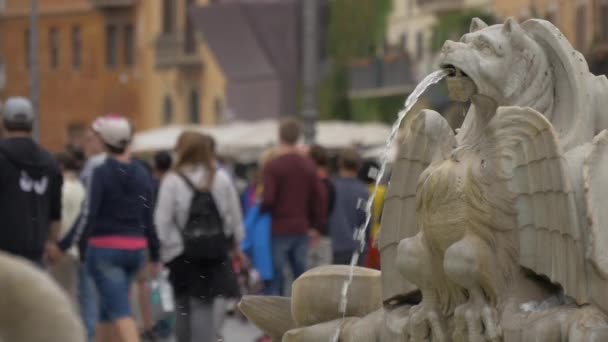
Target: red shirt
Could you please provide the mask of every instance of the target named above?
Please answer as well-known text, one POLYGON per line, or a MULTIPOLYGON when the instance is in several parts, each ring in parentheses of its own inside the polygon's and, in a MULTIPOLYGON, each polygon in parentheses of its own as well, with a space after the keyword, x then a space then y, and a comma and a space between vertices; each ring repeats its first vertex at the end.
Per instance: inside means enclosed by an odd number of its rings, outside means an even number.
POLYGON ((313 228, 318 230, 325 225, 327 207, 324 189, 320 179, 317 175, 315 166, 312 161, 298 153, 287 153, 272 160, 264 167, 263 178, 263 193, 262 210, 270 212, 272 219, 272 235, 306 235, 309 229, 313 228))

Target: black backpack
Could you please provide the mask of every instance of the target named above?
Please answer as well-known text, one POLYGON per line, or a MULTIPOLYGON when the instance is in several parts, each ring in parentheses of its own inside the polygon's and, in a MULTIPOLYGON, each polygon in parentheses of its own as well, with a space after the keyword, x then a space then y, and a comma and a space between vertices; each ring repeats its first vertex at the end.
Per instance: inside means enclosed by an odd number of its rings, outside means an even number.
POLYGON ((185 225, 181 231, 184 248, 183 254, 186 260, 193 262, 204 262, 223 261, 227 258, 230 246, 229 240, 225 235, 223 227, 223 222, 213 196, 208 188, 203 189, 196 187, 183 173, 178 173, 180 176, 193 192, 193 196, 191 202, 187 220, 185 225))

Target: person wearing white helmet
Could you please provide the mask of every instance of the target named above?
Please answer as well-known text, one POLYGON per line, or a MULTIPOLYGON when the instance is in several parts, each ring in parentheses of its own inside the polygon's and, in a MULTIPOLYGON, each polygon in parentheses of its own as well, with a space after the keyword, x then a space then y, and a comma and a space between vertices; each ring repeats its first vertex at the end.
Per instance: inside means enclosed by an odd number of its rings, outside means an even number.
POLYGON ((92 129, 99 137, 103 144, 105 145, 108 152, 117 155, 124 155, 130 143, 133 136, 133 128, 130 122, 125 118, 117 114, 109 114, 95 120, 92 125, 92 129))
POLYGON ((34 111, 30 101, 23 97, 12 97, 7 100, 2 109, 2 120, 6 133, 6 138, 0 141, 0 201, 0 250, 25 258, 39 265, 43 266, 43 257, 47 249, 57 240, 60 228, 61 212, 61 189, 63 180, 61 171, 53 156, 43 149, 33 140, 31 135, 34 121, 34 111))
POLYGON ((112 114, 96 119, 91 128, 103 143, 107 156, 104 161, 94 169, 87 183, 87 199, 79 218, 66 238, 61 241, 60 248, 66 251, 76 240, 83 239, 87 245, 85 265, 93 280, 99 294, 100 320, 97 330, 97 339, 103 341, 116 341, 114 333, 118 333, 120 340, 126 342, 139 341, 139 336, 129 303, 129 290, 137 274, 144 265, 146 248, 148 250, 154 271, 158 270, 159 245, 152 220, 153 183, 150 175, 140 163, 132 159, 128 150, 133 134, 133 128, 129 121, 120 115, 112 114))

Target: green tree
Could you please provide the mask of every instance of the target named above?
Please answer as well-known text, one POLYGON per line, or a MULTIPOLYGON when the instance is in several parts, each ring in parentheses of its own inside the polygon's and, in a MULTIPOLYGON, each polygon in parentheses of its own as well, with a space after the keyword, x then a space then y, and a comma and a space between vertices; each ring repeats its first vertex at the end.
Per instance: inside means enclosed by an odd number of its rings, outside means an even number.
POLYGON ((433 30, 432 49, 434 51, 438 51, 443 45, 446 40, 457 40, 464 34, 468 32, 472 19, 478 17, 489 25, 494 24, 496 19, 490 14, 477 10, 469 10, 471 11, 449 13, 441 17, 433 30))
POLYGON ((347 95, 349 86, 348 69, 348 62, 354 58, 370 57, 375 55, 378 46, 384 43, 387 19, 391 9, 392 0, 332 0, 330 4, 330 11, 328 47, 331 68, 319 88, 319 101, 321 117, 328 119, 340 119, 347 120, 352 118, 351 106, 347 95))

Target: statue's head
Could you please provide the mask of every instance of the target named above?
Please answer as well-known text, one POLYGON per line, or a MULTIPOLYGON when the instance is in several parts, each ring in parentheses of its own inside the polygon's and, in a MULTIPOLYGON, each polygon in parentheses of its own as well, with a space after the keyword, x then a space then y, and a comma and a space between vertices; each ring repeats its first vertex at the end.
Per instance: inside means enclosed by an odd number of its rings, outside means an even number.
POLYGON ((508 19, 504 24, 489 26, 480 19, 476 18, 471 23, 470 32, 464 35, 459 42, 447 41, 442 48, 440 58, 440 66, 446 68, 453 68, 456 75, 467 77, 475 83, 477 93, 488 96, 496 100, 499 105, 531 105, 516 102, 524 90, 536 83, 536 79, 550 77, 549 65, 545 53, 534 39, 513 19, 508 19))

